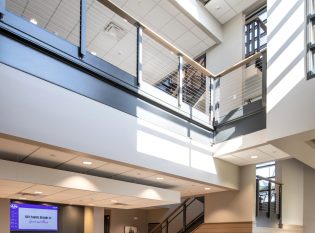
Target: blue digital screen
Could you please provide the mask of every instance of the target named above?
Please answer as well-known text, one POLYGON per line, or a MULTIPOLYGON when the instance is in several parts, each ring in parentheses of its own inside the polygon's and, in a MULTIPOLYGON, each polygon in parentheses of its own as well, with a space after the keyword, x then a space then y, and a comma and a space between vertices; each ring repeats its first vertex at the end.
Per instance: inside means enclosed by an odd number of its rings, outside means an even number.
POLYGON ((29 204, 11 203, 10 206, 10 230, 13 231, 58 231, 58 207, 54 206, 38 205, 33 204, 29 204))

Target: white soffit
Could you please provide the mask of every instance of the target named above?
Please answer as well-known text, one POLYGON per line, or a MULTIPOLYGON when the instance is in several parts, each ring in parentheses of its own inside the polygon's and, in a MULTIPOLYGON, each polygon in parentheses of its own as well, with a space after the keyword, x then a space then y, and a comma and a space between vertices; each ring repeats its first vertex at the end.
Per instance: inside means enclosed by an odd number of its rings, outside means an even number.
POLYGON ((175 204, 180 202, 180 192, 132 183, 87 175, 36 166, 8 161, 0 160, 0 195, 1 198, 25 198, 38 201, 44 201, 60 203, 87 205, 91 204, 97 206, 116 208, 125 208, 123 209, 146 207, 170 204, 175 204), (115 198, 115 200, 106 200, 111 198, 115 198), (116 205, 120 203, 125 205, 116 205))

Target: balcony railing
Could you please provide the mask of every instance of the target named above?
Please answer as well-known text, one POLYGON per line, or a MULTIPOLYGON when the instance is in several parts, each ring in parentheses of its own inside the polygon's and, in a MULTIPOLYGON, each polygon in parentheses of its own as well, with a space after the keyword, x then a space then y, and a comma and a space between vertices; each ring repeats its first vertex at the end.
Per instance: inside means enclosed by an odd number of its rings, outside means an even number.
POLYGON ((275 181, 271 179, 262 177, 257 175, 256 180, 256 218, 257 225, 268 227, 274 227, 274 223, 276 222, 278 227, 282 228, 283 224, 282 223, 282 188, 283 184, 275 181))
MULTIPOLYGON (((126 77, 135 80, 122 80, 129 85, 136 86, 138 94, 149 98, 187 118, 192 119, 207 127, 213 126, 213 122, 218 122, 230 120, 230 114, 236 109, 246 115, 245 106, 258 100, 264 103, 264 95, 266 72, 266 51, 258 52, 226 70, 215 75, 184 52, 177 48, 145 25, 109 0, 74 0, 64 1, 54 0, 43 3, 39 2, 0 0, 1 12, 4 16, 2 20, 8 24, 10 20, 6 18, 5 13, 18 15, 23 17, 57 37, 64 39, 51 46, 93 66, 97 71, 108 72, 106 67, 100 60, 105 61, 119 68, 119 72, 116 72, 117 78, 123 72, 127 73, 126 77), (78 47, 78 55, 73 54, 72 50, 66 51, 58 46, 70 43, 78 47), (54 11, 52 15, 47 14, 49 10, 54 11), (71 28, 68 24, 75 25, 71 28), (93 55, 96 59, 90 59, 93 55), (105 22, 107 27, 103 28, 105 22), (98 61, 93 63, 89 61, 98 61)), ((22 26, 17 28, 14 24, 15 29, 23 30, 22 26)), ((45 42, 46 36, 39 39, 45 42)), ((40 34, 34 32, 33 38, 40 34)))

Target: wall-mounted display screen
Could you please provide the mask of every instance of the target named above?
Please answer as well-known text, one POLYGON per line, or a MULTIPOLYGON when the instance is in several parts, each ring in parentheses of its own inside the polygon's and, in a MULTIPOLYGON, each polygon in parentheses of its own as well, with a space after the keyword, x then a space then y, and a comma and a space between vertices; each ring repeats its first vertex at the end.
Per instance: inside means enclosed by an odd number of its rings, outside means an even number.
POLYGON ((33 204, 29 204, 11 203, 10 206, 10 230, 13 231, 58 231, 58 207, 56 206, 37 205, 33 204))

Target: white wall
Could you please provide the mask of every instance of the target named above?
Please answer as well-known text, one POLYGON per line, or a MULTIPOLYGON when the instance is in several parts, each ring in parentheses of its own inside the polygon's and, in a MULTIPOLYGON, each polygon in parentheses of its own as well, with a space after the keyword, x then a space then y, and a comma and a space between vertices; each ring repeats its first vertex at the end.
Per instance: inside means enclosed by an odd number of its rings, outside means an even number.
MULTIPOLYGON (((240 13, 227 23, 223 25, 223 40, 221 44, 215 46, 207 52, 207 67, 212 73, 216 74, 230 67, 236 63, 242 60, 244 55, 244 27, 245 19, 244 15, 240 13)), ((242 97, 241 93, 243 81, 243 69, 241 68, 227 75, 220 79, 220 115, 223 115, 233 109, 241 106, 242 101, 242 97)))
POLYGON ((10 200, 8 199, 1 199, 0 197, 0 229, 1 233, 10 233, 10 200))
POLYGON ((256 170, 254 165, 241 167, 240 181, 241 179, 240 191, 228 191, 219 193, 215 193, 206 195, 205 200, 205 223, 213 223, 236 222, 253 222, 255 218, 255 198, 256 184, 255 180, 256 174, 256 170))
POLYGON ((284 225, 298 225, 303 226, 303 204, 304 182, 304 165, 300 162, 294 159, 290 159, 288 160, 278 161, 277 166, 277 176, 279 181, 284 184, 283 187, 283 194, 282 211, 283 215, 282 220, 284 225))
POLYGON ((305 75, 305 48, 306 44, 305 33, 305 17, 306 19, 305 4, 306 0, 296 0, 284 1, 268 0, 268 62, 267 95, 267 127, 268 139, 271 140, 313 129, 315 128, 315 123, 314 119, 315 113, 314 103, 315 95, 315 79, 307 81, 305 75))
POLYGON ((238 188, 237 174, 238 170, 236 166, 219 160, 213 159, 210 142, 197 141, 185 136, 172 132, 172 129, 166 129, 112 108, 39 79, 4 65, 0 64, 1 75, 0 86, 0 106, 1 110, 0 133, 11 135, 87 154, 111 160, 151 169, 184 177, 235 189, 238 188))

